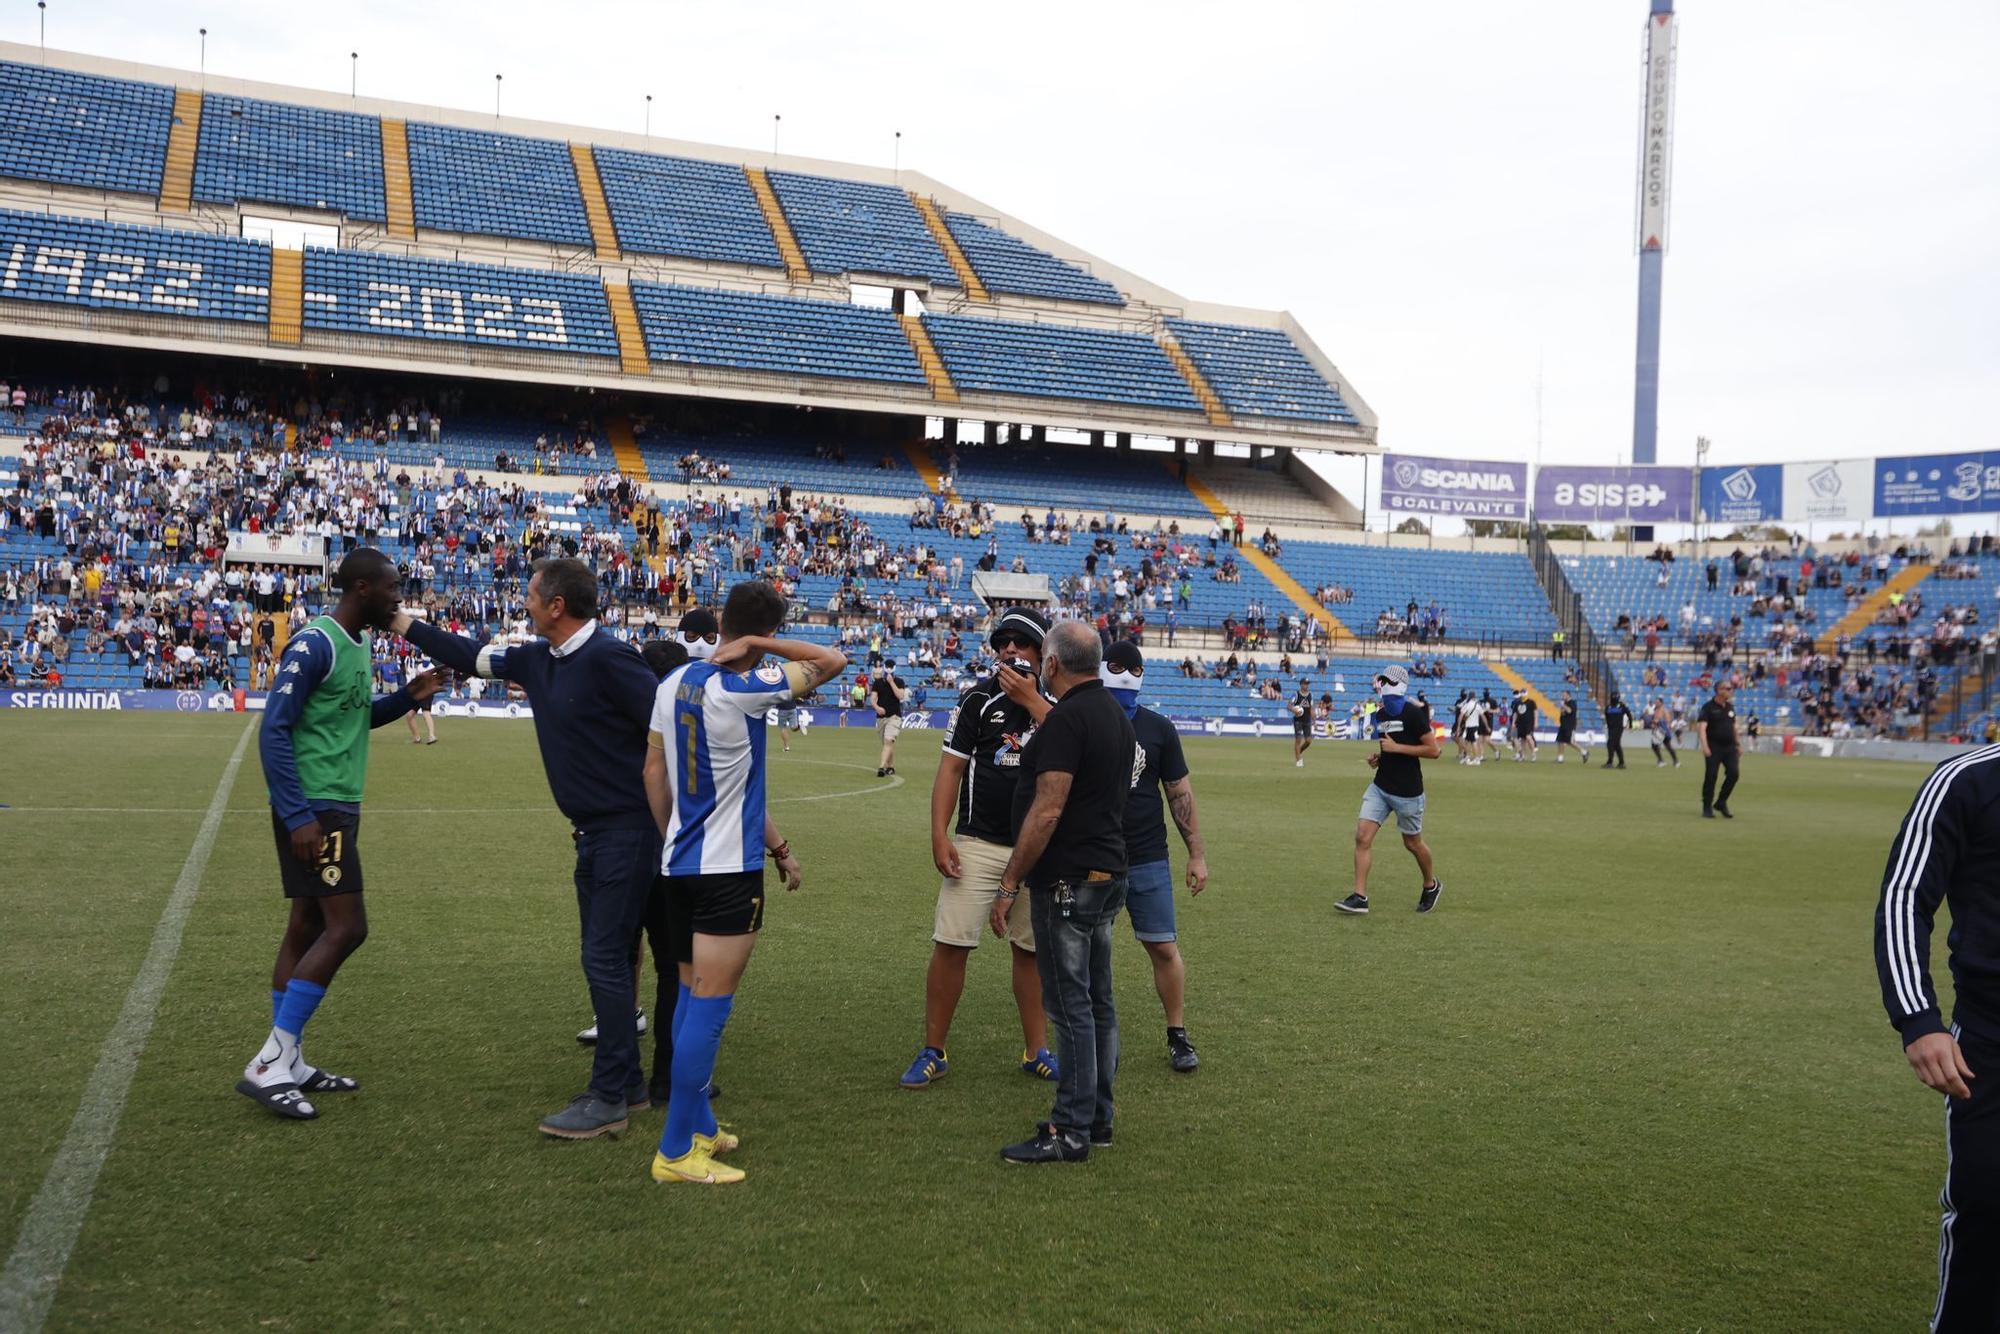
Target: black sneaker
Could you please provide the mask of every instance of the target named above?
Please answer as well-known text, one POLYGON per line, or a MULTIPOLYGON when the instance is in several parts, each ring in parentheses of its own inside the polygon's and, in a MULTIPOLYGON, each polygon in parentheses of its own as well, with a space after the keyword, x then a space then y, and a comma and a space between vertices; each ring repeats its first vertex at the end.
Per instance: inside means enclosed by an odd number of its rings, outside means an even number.
POLYGON ((1718 803, 1715 807, 1715 813, 1725 819, 1733 819, 1733 814, 1725 804, 1718 803))
POLYGON ((1367 897, 1358 893, 1351 893, 1334 905, 1337 911, 1352 914, 1363 915, 1367 914, 1369 910, 1367 897))
POLYGON ((1094 1149, 1110 1148, 1113 1144, 1113 1127, 1111 1123, 1105 1122, 1095 1122, 1090 1129, 1089 1136, 1089 1146, 1094 1149))
POLYGON ((1715 812, 1710 808, 1704 807, 1701 812, 1702 818, 1711 819, 1715 818, 1715 812))
POLYGON ((1083 1162, 1089 1158, 1090 1144, 1087 1136, 1059 1129, 1051 1123, 1043 1123, 1031 1139, 1004 1147, 1000 1153, 1004 1161, 1017 1164, 1028 1164, 1062 1162, 1083 1162))
POLYGON ((1444 887, 1441 878, 1429 885, 1422 888, 1416 911, 1420 913, 1428 913, 1434 909, 1444 887))
POLYGON ((1172 1069, 1177 1072, 1186 1073, 1197 1069, 1200 1063, 1198 1054, 1184 1030, 1170 1029, 1167 1034, 1167 1045, 1172 1069))

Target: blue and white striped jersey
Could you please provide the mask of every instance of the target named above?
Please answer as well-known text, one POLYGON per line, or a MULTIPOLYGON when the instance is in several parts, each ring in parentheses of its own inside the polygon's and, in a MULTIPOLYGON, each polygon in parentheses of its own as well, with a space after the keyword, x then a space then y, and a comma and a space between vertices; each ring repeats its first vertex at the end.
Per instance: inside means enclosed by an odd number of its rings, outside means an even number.
POLYGON ((739 674, 705 661, 690 663, 669 674, 658 688, 650 727, 665 752, 671 811, 662 858, 663 873, 678 876, 739 873, 760 869, 764 858, 766 713, 793 700, 808 681, 809 669, 798 663, 770 664, 739 674))

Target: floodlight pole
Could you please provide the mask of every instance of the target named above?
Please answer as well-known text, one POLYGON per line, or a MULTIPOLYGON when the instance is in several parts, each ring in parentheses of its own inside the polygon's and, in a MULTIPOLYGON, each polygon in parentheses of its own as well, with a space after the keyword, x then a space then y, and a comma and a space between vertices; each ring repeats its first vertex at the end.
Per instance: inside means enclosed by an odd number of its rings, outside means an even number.
POLYGON ((46 13, 47 5, 46 0, 37 0, 40 35, 39 41, 42 63, 46 63, 46 13))
POLYGON ((198 68, 201 88, 205 94, 205 54, 207 30, 205 26, 199 28, 200 40, 200 62, 198 68))
POLYGON ((774 158, 779 155, 779 133, 782 117, 780 113, 774 113, 773 120, 773 147, 772 151, 774 158))
POLYGON ((495 94, 495 115, 497 124, 501 114, 501 88, 503 77, 501 73, 496 73, 495 78, 496 83, 495 94))
POLYGON ((653 95, 649 93, 644 98, 645 104, 644 137, 650 139, 650 115, 653 95))
POLYGON ((351 69, 350 74, 350 94, 351 100, 358 100, 358 52, 350 52, 351 69))
MULTIPOLYGON (((1674 105, 1676 30, 1672 0, 1649 0, 1644 61, 1644 87, 1639 166, 1639 222, 1636 238, 1639 250, 1639 281, 1632 463, 1638 467, 1657 463, 1657 444, 1663 263, 1667 232, 1674 105)), ((1653 535, 1649 525, 1633 528, 1634 540, 1649 541, 1653 535)))

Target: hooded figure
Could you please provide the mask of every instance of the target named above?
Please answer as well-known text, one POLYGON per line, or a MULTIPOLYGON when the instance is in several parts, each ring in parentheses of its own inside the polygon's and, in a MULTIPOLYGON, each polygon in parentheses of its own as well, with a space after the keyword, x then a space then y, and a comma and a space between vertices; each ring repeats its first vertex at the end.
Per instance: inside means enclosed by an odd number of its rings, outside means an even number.
POLYGON ((683 616, 675 633, 675 639, 687 652, 690 659, 697 661, 706 661, 712 658, 719 646, 719 624, 713 612, 705 608, 696 607, 683 616))

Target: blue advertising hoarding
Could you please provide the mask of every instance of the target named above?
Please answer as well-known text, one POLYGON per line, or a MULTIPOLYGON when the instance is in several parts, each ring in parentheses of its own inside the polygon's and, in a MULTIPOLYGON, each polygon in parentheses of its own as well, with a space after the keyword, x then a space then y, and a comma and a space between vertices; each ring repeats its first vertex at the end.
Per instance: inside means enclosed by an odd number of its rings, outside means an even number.
POLYGON ((1527 468, 1524 463, 1455 459, 1408 455, 1385 457, 1382 472, 1382 507, 1388 510, 1484 519, 1520 520, 1526 518, 1527 468))
POLYGON ((1700 475, 1700 518, 1706 523, 1735 525, 1777 522, 1783 515, 1784 464, 1767 464, 1704 468, 1700 475))
POLYGON ((1686 522, 1694 518, 1690 469, 1648 466, 1550 466, 1538 470, 1534 491, 1534 517, 1543 522, 1611 522, 1640 524, 1686 522))
POLYGON ((1978 451, 1875 460, 1874 516, 1882 518, 2000 512, 2000 451, 1978 451))

